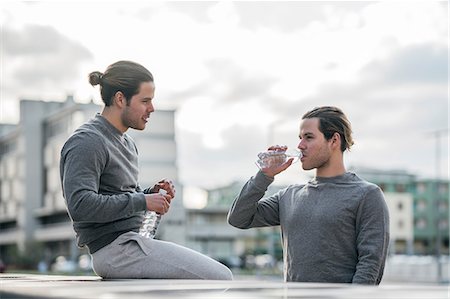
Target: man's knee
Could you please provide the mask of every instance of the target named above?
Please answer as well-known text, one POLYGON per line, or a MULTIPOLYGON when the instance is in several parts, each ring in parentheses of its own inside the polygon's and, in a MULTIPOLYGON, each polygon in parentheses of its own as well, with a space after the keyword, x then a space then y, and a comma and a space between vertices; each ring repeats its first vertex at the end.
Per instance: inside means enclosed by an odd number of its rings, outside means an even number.
POLYGON ((220 279, 222 280, 233 280, 233 275, 230 269, 226 268, 225 267, 225 271, 223 271, 223 278, 220 279))
POLYGON ((233 275, 230 269, 225 266, 221 264, 220 263, 220 268, 213 273, 211 278, 209 279, 218 280, 233 280, 233 275))

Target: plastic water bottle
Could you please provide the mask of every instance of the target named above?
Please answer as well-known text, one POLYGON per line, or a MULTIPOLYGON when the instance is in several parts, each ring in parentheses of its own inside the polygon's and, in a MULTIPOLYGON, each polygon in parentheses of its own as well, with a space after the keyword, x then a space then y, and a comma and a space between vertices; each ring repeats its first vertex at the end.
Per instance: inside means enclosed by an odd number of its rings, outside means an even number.
MULTIPOLYGON (((144 214, 144 218, 141 227, 139 231, 139 234, 147 238, 154 238, 156 234, 161 218, 161 215, 155 212, 156 211, 151 211, 147 210, 144 214)), ((167 193, 164 189, 160 189, 159 193, 163 195, 167 193)))
POLYGON ((292 158, 293 162, 291 163, 296 163, 302 157, 302 153, 298 148, 293 151, 287 151, 287 146, 279 146, 278 145, 279 149, 265 151, 258 154, 258 160, 255 162, 260 169, 274 166, 278 166, 286 162, 292 158))

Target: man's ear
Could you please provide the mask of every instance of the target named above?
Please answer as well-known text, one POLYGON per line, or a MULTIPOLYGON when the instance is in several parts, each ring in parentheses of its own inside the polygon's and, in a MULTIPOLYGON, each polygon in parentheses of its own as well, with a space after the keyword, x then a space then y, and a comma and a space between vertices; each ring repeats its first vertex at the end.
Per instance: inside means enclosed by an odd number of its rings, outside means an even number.
POLYGON ((336 145, 340 150, 341 144, 341 135, 339 133, 335 132, 332 137, 331 139, 333 144, 334 145, 336 145))
POLYGON ((121 108, 125 106, 126 104, 126 99, 124 95, 121 91, 117 91, 114 96, 113 100, 117 107, 121 108))

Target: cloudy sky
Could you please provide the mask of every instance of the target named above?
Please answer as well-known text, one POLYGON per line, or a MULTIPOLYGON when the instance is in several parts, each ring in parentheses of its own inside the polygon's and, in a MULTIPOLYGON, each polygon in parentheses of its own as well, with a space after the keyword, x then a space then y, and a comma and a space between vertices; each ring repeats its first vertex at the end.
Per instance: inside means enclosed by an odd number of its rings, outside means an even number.
MULTIPOLYGON (((448 178, 448 131, 442 131, 439 150, 441 158, 437 168, 435 131, 449 128, 448 77, 449 10, 447 1, 390 1, 310 2, 300 1, 198 2, 100 1, 29 2, 7 1, 0 6, 1 38, 1 72, 0 123, 18 123, 18 99, 61 100, 71 93, 78 102, 86 102, 92 98, 100 104, 99 92, 88 84, 86 75, 93 70, 103 71, 112 62, 124 59, 134 60, 149 68, 154 75, 157 88, 155 101, 156 109, 176 109, 176 136, 178 143, 178 162, 181 182, 185 185, 210 188, 245 179, 254 174, 257 169, 254 163, 257 153, 271 144, 285 144, 296 147, 300 117, 308 110, 321 105, 333 105, 341 107, 352 122, 356 144, 346 158, 347 167, 365 167, 386 170, 403 170, 421 177, 435 177, 438 168, 442 177, 448 178)), ((313 173, 302 171, 298 163, 276 178, 279 183, 302 182, 313 173)))

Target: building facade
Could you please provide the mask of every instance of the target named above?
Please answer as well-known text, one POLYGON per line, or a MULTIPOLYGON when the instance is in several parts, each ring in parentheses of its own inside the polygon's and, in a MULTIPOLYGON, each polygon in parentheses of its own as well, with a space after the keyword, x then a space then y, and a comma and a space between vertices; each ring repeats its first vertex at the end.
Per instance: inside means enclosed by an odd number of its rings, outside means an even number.
POLYGON ((449 186, 449 182, 444 180, 421 179, 415 182, 415 188, 413 193, 414 201, 414 237, 416 252, 423 254, 433 254, 440 253, 449 255, 449 225, 450 215, 449 205, 450 199, 449 186))
MULTIPOLYGON (((232 267, 244 263, 245 257, 263 255, 267 254, 281 261, 282 257, 281 237, 279 229, 271 227, 263 228, 256 228, 244 230, 233 227, 227 223, 227 215, 233 201, 245 183, 236 181, 226 186, 208 190, 208 201, 206 206, 202 209, 187 209, 187 224, 189 227, 187 234, 187 245, 232 267)), ((266 194, 268 196, 272 195, 284 186, 271 185, 266 194)))
POLYGON ((376 170, 360 169, 355 171, 364 178, 378 185, 382 189, 385 194, 391 216, 391 233, 395 242, 391 247, 397 253, 428 255, 442 254, 449 255, 449 224, 450 212, 449 208, 450 196, 449 189, 450 181, 439 179, 423 179, 403 171, 384 171, 376 170))
MULTIPOLYGON (((59 170, 60 151, 65 141, 75 129, 102 110, 100 106, 93 103, 83 104, 75 103, 70 95, 64 102, 49 102, 29 100, 22 100, 20 104, 20 120, 18 126, 0 125, 0 258, 8 264, 15 264, 17 259, 37 254, 44 255, 43 259, 49 263, 58 256, 66 256, 73 260, 85 251, 77 248, 74 233, 62 195, 59 170)), ((130 130, 127 132, 136 142, 139 152, 140 184, 145 188, 165 177, 173 180, 177 189, 181 189, 178 179, 178 173, 176 159, 177 154, 174 123, 175 111, 154 111, 147 129, 143 131, 130 130)), ((181 198, 173 202, 170 213, 162 219, 164 229, 158 230, 158 238, 171 240, 181 244, 185 243, 184 231, 185 213, 181 198)))
MULTIPOLYGON (((385 171, 365 169, 350 169, 361 177, 376 184, 383 190, 390 215, 390 229, 391 241, 389 249, 391 254, 400 254, 435 255, 437 244, 440 244, 440 254, 448 255, 449 230, 448 226, 449 212, 449 181, 423 180, 415 176, 402 171, 385 171), (436 226, 439 222, 439 232, 436 226)), ((190 228, 187 233, 187 242, 189 246, 218 259, 223 259, 227 257, 268 254, 278 260, 282 259, 281 236, 278 228, 258 228, 247 230, 242 230, 231 227, 227 222, 227 214, 232 202, 244 184, 244 182, 235 182, 229 185, 208 191, 208 204, 204 209, 196 210, 192 209, 187 211, 187 224, 190 228)), ((266 197, 286 186, 279 186, 271 185, 266 197)))

